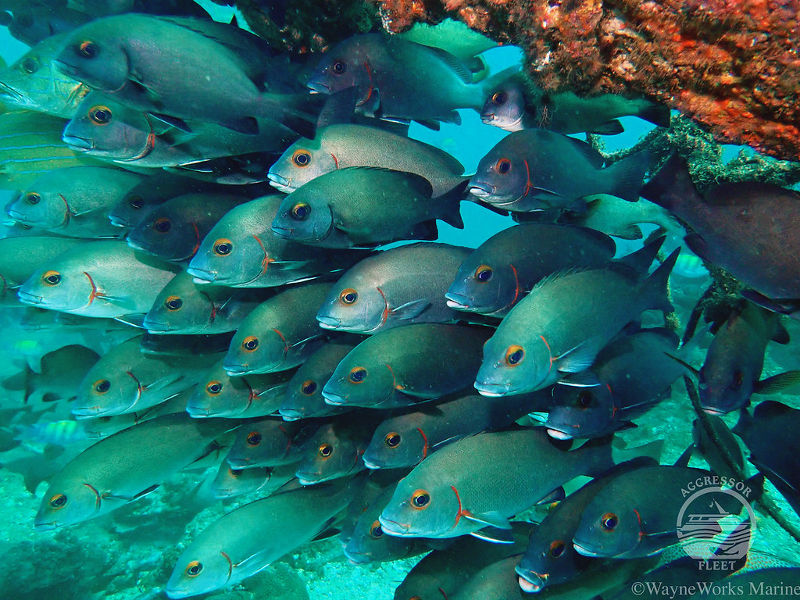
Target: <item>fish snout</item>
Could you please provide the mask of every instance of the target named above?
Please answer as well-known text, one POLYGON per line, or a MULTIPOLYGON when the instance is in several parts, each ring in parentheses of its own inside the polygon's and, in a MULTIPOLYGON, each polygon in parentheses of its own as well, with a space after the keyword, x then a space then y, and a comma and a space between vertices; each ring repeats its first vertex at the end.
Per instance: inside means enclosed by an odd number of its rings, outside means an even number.
POLYGON ((589 557, 600 557, 603 556, 596 551, 591 549, 591 547, 586 543, 580 542, 574 539, 573 540, 573 546, 575 550, 578 554, 589 557))
POLYGON ((473 178, 468 182, 468 192, 473 195, 481 199, 485 199, 493 196, 496 187, 482 180, 473 178))
POLYGON ((282 192, 286 193, 290 193, 296 190, 296 187, 292 185, 290 180, 276 173, 270 171, 267 175, 268 180, 270 185, 275 188, 282 192))
POLYGON ((62 135, 62 141, 66 144, 72 148, 84 151, 92 150, 96 147, 94 141, 87 138, 77 136, 69 135, 62 135))
POLYGON ((346 405, 347 399, 343 396, 327 390, 326 388, 323 388, 322 395, 324 399, 327 404, 336 405, 346 405))
POLYGON ((315 77, 308 81, 306 85, 309 90, 313 93, 330 94, 331 90, 330 86, 322 81, 317 77, 315 77))
POLYGON ((572 439, 573 435, 567 432, 560 430, 551 428, 547 428, 548 435, 553 438, 559 440, 565 440, 572 439))
POLYGON ((304 415, 300 410, 294 409, 286 408, 288 409, 281 408, 279 411, 280 416, 286 421, 294 421, 302 419, 304 415))
POLYGON ((213 282, 218 281, 218 276, 216 271, 211 271, 190 266, 186 270, 187 273, 193 277, 193 283, 200 284, 212 283, 213 282))
POLYGON ((409 524, 397 522, 380 515, 378 520, 384 533, 398 537, 409 536, 410 526, 409 524))
POLYGON ((479 393, 481 395, 488 397, 499 397, 507 395, 511 392, 510 384, 505 382, 501 383, 494 383, 490 381, 486 381, 476 380, 474 383, 474 387, 479 393))
POLYGON ((522 590, 527 593, 535 593, 541 591, 546 584, 547 574, 541 575, 535 571, 523 569, 517 565, 516 572, 518 575, 518 581, 522 590))
POLYGON ((466 296, 457 293, 447 292, 445 295, 447 307, 457 310, 469 310, 470 308, 469 300, 466 296))
POLYGON ((23 303, 39 305, 44 303, 44 300, 42 296, 31 294, 20 289, 17 292, 18 299, 23 303))
POLYGON ((326 329, 336 330, 341 328, 341 319, 327 315, 317 314, 316 319, 319 323, 319 327, 326 329))

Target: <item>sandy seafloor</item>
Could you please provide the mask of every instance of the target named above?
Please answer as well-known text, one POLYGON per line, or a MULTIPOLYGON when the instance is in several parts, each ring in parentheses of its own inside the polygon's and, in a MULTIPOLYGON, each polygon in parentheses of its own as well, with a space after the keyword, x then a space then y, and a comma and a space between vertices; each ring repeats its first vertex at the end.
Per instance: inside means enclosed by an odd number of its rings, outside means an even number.
MULTIPOLYGON (((21 475, 0 467, 0 563, 0 600, 75 600, 104 599, 121 600, 164 598, 163 589, 179 554, 193 535, 212 521, 249 498, 210 503, 199 499, 197 485, 210 473, 184 472, 149 496, 102 518, 52 532, 34 532, 33 519, 47 485, 41 483, 33 495, 26 491, 21 475)), ((207 595, 214 598, 296 600, 308 597, 321 600, 392 599, 394 588, 420 557, 389 563, 359 566, 348 563, 336 538, 304 546, 256 576, 228 591, 207 595)), ((672 396, 639 420, 639 427, 620 434, 632 446, 656 439, 665 439, 664 463, 674 461, 690 442, 693 413, 681 382, 675 382, 672 396)), ((460 127, 446 126, 434 134, 414 125, 412 134, 452 152, 471 173, 479 159, 504 133, 480 123, 476 114, 463 113, 465 123, 460 127)), ((469 203, 462 203, 466 227, 462 232, 440 223, 441 241, 474 247, 512 222, 469 203)), ((14 372, 11 360, 48 344, 54 332, 26 332, 16 326, 13 312, 0 313, 2 340, 0 347, 0 378, 14 372)), ((759 515, 754 548, 787 560, 800 560, 797 544, 769 518, 759 515)), ((679 264, 670 286, 682 322, 710 279, 684 269, 679 264)), ((795 343, 788 347, 770 344, 764 376, 800 367, 795 343)), ((627 133, 606 139, 608 150, 631 145, 651 127, 632 117, 624 120, 627 133)), ((0 56, 11 62, 25 49, 0 28, 0 56)), ((699 367, 711 336, 700 332, 684 357, 699 367)), ((792 339, 800 341, 800 322, 787 322, 792 339)), ((787 517, 798 523, 795 514, 782 502, 787 517)), ((796 405, 791 397, 778 395, 772 398, 796 405)), ((733 157, 740 149, 732 147, 725 154, 733 157)), ((626 252, 635 246, 619 244, 626 252)), ((731 415, 727 420, 732 425, 737 418, 731 415)), ((3 405, 14 400, 4 397, 3 405)), ((693 465, 704 466, 697 458, 693 465)), ((671 248, 680 240, 670 240, 671 248)))

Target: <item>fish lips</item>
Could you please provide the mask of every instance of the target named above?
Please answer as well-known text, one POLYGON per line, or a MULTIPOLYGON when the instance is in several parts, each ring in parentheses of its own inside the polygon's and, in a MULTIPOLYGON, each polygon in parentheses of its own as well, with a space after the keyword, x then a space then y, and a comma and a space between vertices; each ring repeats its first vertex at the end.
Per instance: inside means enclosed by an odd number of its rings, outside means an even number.
POLYGON ((326 84, 317 77, 314 77, 308 81, 306 85, 309 90, 313 93, 327 94, 331 94, 331 90, 330 86, 326 84))
POLYGON ((300 410, 288 408, 279 408, 279 413, 283 420, 288 421, 294 421, 302 419, 305 416, 300 410))
POLYGON ((37 305, 41 305, 45 304, 44 298, 39 295, 32 294, 20 288, 17 292, 17 296, 20 301, 27 304, 37 305))
POLYGON ((494 196, 496 188, 489 183, 473 178, 468 182, 468 192, 482 200, 487 201, 494 196))
POLYGON ((546 582, 546 578, 531 570, 523 569, 518 565, 515 570, 518 575, 518 582, 523 591, 527 593, 535 593, 541 591, 545 586, 546 582))
POLYGON ((32 104, 27 99, 26 95, 15 88, 0 80, 0 98, 7 97, 9 102, 11 102, 18 106, 29 106, 32 104))
POLYGON ((373 470, 385 468, 383 465, 380 465, 375 463, 371 461, 367 457, 365 453, 363 456, 362 454, 362 461, 363 463, 368 469, 373 470))
POLYGON ((69 135, 63 135, 61 140, 71 148, 83 151, 89 151, 95 149, 95 144, 93 140, 77 136, 69 135))
POLYGON ((321 392, 324 399, 327 404, 338 406, 347 405, 347 398, 344 396, 331 391, 327 389, 326 385, 321 392))
POLYGON ((304 486, 310 485, 314 485, 326 481, 323 478, 321 473, 317 472, 307 472, 298 470, 295 474, 295 476, 300 484, 304 486))
POLYGON ((268 172, 267 177, 271 186, 277 189, 282 192, 286 193, 290 193, 296 190, 297 188, 291 185, 290 181, 276 173, 268 172))
POLYGON ((378 517, 378 520, 384 533, 398 537, 417 537, 417 535, 411 532, 409 524, 402 523, 389 519, 382 514, 378 517))
POLYGON ((501 397, 514 393, 509 383, 507 382, 496 383, 485 381, 476 380, 474 383, 474 387, 479 393, 481 395, 488 397, 501 397))
POLYGON ((142 325, 144 329, 151 333, 163 333, 177 330, 176 328, 171 326, 165 322, 156 320, 150 319, 146 316, 143 321, 142 325))
POLYGON ((220 281, 217 273, 191 266, 186 269, 187 273, 193 277, 193 283, 204 284, 220 281))
POLYGON ((447 306, 456 310, 469 311, 473 311, 474 307, 469 304, 470 300, 466 296, 455 293, 447 292, 445 295, 447 306))
POLYGON ((573 547, 577 553, 583 556, 597 558, 605 556, 597 551, 591 549, 591 544, 583 542, 573 539, 573 547))
POLYGON ((326 315, 318 314, 316 316, 316 320, 318 321, 321 328, 332 330, 338 330, 343 328, 342 324, 340 319, 326 315))

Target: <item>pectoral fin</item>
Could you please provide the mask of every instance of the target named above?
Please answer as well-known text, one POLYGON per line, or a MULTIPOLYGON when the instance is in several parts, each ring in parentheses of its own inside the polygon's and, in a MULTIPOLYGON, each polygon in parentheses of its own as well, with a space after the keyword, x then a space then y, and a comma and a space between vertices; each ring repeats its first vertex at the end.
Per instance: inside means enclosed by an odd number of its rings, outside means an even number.
POLYGON ((429 301, 423 299, 413 300, 392 309, 390 313, 402 320, 411 320, 417 317, 425 311, 430 305, 429 301))
POLYGON ((791 387, 800 383, 800 371, 799 370, 789 371, 769 377, 758 382, 755 386, 754 393, 763 394, 767 394, 776 393, 782 391, 786 388, 791 387))

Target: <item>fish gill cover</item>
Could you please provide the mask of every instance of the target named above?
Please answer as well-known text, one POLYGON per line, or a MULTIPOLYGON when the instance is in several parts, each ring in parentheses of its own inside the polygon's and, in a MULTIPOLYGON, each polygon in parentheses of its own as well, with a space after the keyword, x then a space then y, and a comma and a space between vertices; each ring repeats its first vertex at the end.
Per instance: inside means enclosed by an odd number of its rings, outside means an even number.
POLYGON ((0 3, 5 67, 0 70, 0 180, 6 216, 0 236, 3 367, 0 371, 0 504, 4 512, 0 597, 116 600, 199 597, 229 600, 505 598, 778 597, 797 596, 800 559, 798 419, 800 280, 798 82, 796 4, 502 0, 309 0, 257 1, 39 0, 0 3))

